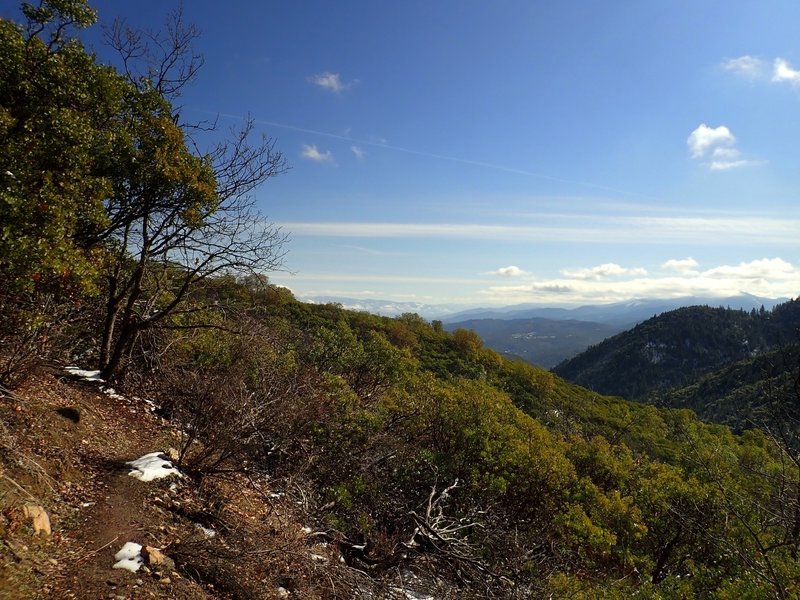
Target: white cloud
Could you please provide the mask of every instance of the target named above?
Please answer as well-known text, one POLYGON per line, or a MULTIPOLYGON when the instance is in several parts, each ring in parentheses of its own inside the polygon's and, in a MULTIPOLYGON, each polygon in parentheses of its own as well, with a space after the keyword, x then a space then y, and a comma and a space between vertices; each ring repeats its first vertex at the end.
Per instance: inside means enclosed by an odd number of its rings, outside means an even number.
POLYGON ((772 259, 761 259, 748 262, 743 262, 738 265, 734 266, 723 265, 703 272, 701 276, 718 279, 728 279, 732 278, 745 279, 777 279, 794 276, 798 275, 798 269, 791 264, 780 258, 774 258, 772 259))
POLYGON ((716 159, 732 160, 737 158, 741 155, 740 151, 735 148, 727 147, 715 147, 712 153, 712 157, 716 159))
POLYGON ((723 125, 712 129, 703 122, 688 136, 687 143, 694 158, 702 158, 711 148, 715 149, 720 147, 733 146, 736 140, 729 128, 723 125))
MULTIPOLYGON (((725 70, 730 71, 752 80, 761 79, 766 80, 769 75, 767 64, 764 60, 749 55, 745 55, 740 57, 726 60, 721 63, 721 67, 725 70)), ((772 83, 787 83, 793 86, 800 86, 800 70, 795 69, 786 58, 777 57, 773 61, 771 79, 772 83)))
POLYGON ((764 69, 764 61, 758 58, 746 55, 740 57, 726 60, 721 65, 723 69, 734 72, 745 77, 753 79, 760 77, 764 69))
POLYGON ((330 151, 321 152, 316 145, 305 145, 304 143, 302 154, 303 157, 316 162, 333 162, 333 157, 330 151))
POLYGON ((676 271, 682 273, 692 273, 696 272, 695 269, 698 265, 698 262, 689 256, 687 259, 672 259, 668 260, 661 265, 662 269, 676 271))
POLYGON ((800 86, 800 70, 796 70, 790 65, 788 61, 782 58, 776 58, 774 62, 772 81, 779 83, 786 82, 794 86, 800 86))
MULTIPOLYGON (((544 279, 522 284, 486 287, 481 292, 481 297, 488 301, 502 303, 534 302, 548 304, 595 304, 628 300, 632 298, 676 298, 689 296, 710 297, 708 298, 734 296, 744 292, 771 298, 794 297, 800 287, 800 268, 780 258, 759 259, 733 266, 722 265, 703 272, 687 271, 678 275, 619 278, 609 281, 598 279, 544 279)), ((674 260, 663 263, 675 267, 690 267, 694 261, 690 259, 674 260)))
POLYGON ((717 160, 711 161, 708 165, 710 170, 715 171, 722 171, 759 164, 759 161, 742 160, 717 160))
POLYGON ((354 145, 349 148, 354 155, 354 156, 360 160, 364 158, 366 154, 364 150, 361 148, 357 146, 354 145))
POLYGON ((740 159, 741 153, 735 146, 737 140, 728 127, 722 125, 713 129, 702 122, 687 138, 687 144, 693 158, 698 159, 709 157, 713 160, 703 163, 712 171, 722 171, 759 164, 763 161, 740 159))
POLYGON ((625 275, 638 276, 642 276, 647 274, 646 270, 642 268, 635 268, 631 269, 623 267, 615 263, 606 263, 595 267, 572 270, 565 269, 561 271, 562 275, 571 279, 586 280, 595 280, 607 277, 613 277, 625 275))
POLYGON ((316 74, 309 77, 308 80, 312 83, 322 88, 332 92, 338 94, 351 87, 354 82, 343 82, 339 73, 323 72, 325 73, 316 74))
POLYGON ((509 266, 500 268, 495 271, 488 273, 491 275, 496 275, 506 277, 517 277, 527 275, 527 272, 523 270, 516 266, 511 265, 509 266))

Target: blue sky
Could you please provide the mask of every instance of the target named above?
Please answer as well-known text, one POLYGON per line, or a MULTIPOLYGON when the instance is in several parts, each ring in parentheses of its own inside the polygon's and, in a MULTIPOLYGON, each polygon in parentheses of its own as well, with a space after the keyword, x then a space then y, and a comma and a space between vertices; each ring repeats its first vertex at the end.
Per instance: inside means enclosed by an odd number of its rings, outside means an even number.
MULTIPOLYGON (((608 302, 643 296, 724 295, 746 292, 773 297, 798 295, 800 287, 800 61, 800 2, 685 1, 545 2, 499 0, 251 2, 185 1, 184 16, 203 31, 197 47, 207 60, 198 80, 181 98, 185 118, 220 115, 222 125, 234 125, 249 113, 289 159, 292 169, 256 192, 262 212, 291 235, 285 271, 270 276, 300 296, 323 295, 482 305, 528 302, 556 305, 608 302)), ((94 2, 104 23, 123 13, 134 26, 159 27, 171 1, 110 2, 94 2)), ((15 14, 8 2, 2 16, 15 14)))

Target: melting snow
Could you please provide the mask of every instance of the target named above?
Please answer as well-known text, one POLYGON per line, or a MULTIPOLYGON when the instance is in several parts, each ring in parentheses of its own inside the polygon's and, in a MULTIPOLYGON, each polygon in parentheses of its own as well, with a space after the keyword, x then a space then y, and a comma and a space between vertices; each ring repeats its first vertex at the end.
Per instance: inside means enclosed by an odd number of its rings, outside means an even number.
POLYGON ((132 467, 129 475, 145 482, 173 475, 181 476, 181 473, 174 467, 170 461, 165 459, 163 452, 151 452, 135 460, 125 463, 132 467))
POLYGON ((116 553, 114 557, 117 562, 112 567, 116 569, 125 569, 135 573, 143 564, 143 559, 141 555, 142 546, 134 542, 126 542, 122 548, 116 553))
POLYGON ((196 528, 197 528, 203 533, 206 538, 213 538, 216 536, 216 532, 214 529, 205 527, 199 523, 195 523, 196 528))
POLYGON ((127 400, 127 398, 117 393, 115 389, 111 387, 100 387, 101 391, 111 398, 117 400, 127 400))
POLYGON ((67 366, 64 370, 72 375, 83 379, 88 381, 105 382, 100 376, 100 370, 85 370, 75 366, 67 366))

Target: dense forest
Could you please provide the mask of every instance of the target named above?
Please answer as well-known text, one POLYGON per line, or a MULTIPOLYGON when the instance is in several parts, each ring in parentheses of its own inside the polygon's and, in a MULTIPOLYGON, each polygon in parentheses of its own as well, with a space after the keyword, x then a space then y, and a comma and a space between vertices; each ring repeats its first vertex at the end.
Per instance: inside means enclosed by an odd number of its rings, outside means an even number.
POLYGON ((629 330, 607 339, 557 366, 553 371, 569 380, 602 393, 621 396, 633 400, 643 400, 656 393, 692 383, 699 378, 738 361, 751 359, 766 352, 796 343, 800 320, 800 301, 794 300, 777 305, 773 310, 747 311, 696 306, 670 311, 643 322, 629 330))
MULTIPOLYGON (((135 65, 152 54, 128 45, 148 41, 112 28, 111 42, 126 59, 122 70, 100 65, 69 32, 94 21, 94 12, 81 0, 54 0, 24 9, 24 24, 0 22, 0 278, 0 404, 34 372, 79 361, 132 397, 150 398, 183 436, 176 463, 195 486, 241 473, 244 486, 263 476, 303 489, 305 517, 338 550, 345 567, 379 582, 410 572, 429 598, 798 598, 800 594, 800 455, 794 442, 764 429, 736 435, 725 426, 702 423, 691 410, 660 408, 595 393, 526 363, 504 359, 469 329, 450 332, 411 313, 392 319, 297 301, 288 290, 271 285, 264 273, 280 266, 286 240, 252 211, 252 189, 286 168, 269 139, 250 145, 250 129, 198 155, 191 127, 180 123, 171 100, 197 69, 187 45, 194 35, 177 21, 161 41, 182 60, 135 65)), ((702 309, 679 313, 670 326, 684 349, 700 322, 710 318, 719 332, 734 331, 719 358, 729 361, 766 346, 769 333, 755 325, 767 317, 702 309)), ((357 590, 320 577, 320 597, 370 597, 362 578, 357 590)), ((219 533, 220 556, 231 556, 240 540, 233 529, 219 533)), ((664 350, 655 339, 642 361, 660 365, 664 350)), ((605 362, 598 369, 619 380, 619 363, 605 362)), ((224 597, 272 597, 256 588, 224 597)), ((626 383, 636 392, 659 381, 626 383)), ((182 576, 200 578, 205 571, 185 568, 182 576)), ((0 526, 0 548, 12 529, 0 526)), ((643 323, 634 332, 649 332, 653 324, 643 323)), ((693 372, 703 370, 690 355, 693 372)))

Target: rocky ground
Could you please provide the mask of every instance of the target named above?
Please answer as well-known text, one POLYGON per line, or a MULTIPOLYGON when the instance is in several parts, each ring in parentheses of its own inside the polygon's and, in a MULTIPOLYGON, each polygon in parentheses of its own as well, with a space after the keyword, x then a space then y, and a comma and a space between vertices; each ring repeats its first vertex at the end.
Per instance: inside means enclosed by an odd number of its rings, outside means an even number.
POLYGON ((308 515, 301 490, 238 474, 225 479, 196 480, 174 476, 147 482, 130 477, 127 463, 147 453, 180 447, 180 431, 156 415, 145 401, 103 392, 100 383, 80 380, 59 371, 36 375, 19 389, 0 395, 0 599, 57 598, 164 598, 187 599, 222 598, 353 598, 360 585, 356 576, 339 564, 338 554, 307 525, 308 515), (114 567, 115 555, 126 542, 135 542, 145 549, 142 566, 135 572, 114 567))

